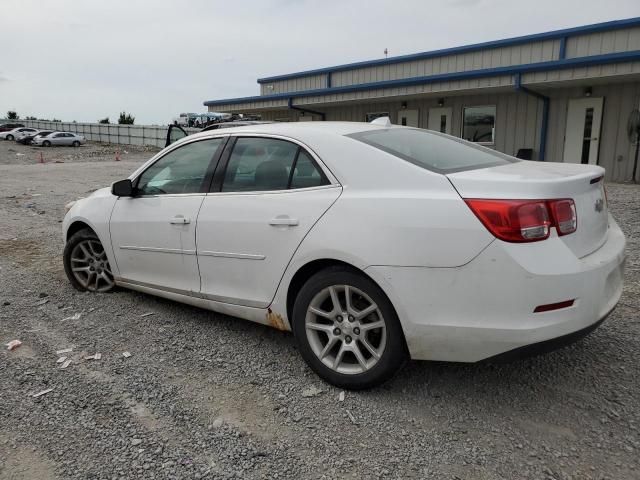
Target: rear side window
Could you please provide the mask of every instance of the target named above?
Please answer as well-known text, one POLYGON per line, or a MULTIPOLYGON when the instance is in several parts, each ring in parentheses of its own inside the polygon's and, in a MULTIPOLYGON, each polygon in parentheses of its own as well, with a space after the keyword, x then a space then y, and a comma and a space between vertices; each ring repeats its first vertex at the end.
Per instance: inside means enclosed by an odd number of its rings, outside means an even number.
POLYGON ((290 189, 313 187, 325 184, 325 178, 317 168, 314 161, 306 151, 300 150, 291 178, 290 189))
POLYGON ((372 146, 428 170, 445 174, 459 171, 490 167, 517 162, 518 160, 496 151, 453 137, 428 130, 408 128, 391 128, 389 129, 371 130, 348 135, 347 136, 372 146))
POLYGON ((250 138, 238 138, 234 146, 226 169, 222 187, 222 192, 270 191, 312 187, 328 184, 327 179, 306 151, 294 143, 277 139, 252 137, 250 138))

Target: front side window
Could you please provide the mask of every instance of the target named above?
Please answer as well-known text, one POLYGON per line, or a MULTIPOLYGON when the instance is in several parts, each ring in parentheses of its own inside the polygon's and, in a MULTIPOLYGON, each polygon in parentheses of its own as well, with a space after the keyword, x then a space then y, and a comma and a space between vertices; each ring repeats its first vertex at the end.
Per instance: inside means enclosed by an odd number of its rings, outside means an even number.
POLYGON ((137 184, 137 195, 145 195, 200 193, 208 186, 204 184, 209 165, 217 151, 222 146, 223 137, 190 143, 180 147, 170 152, 158 160, 140 175, 137 184))
POLYGON ((348 137, 355 139, 428 170, 444 174, 459 171, 502 165, 518 161, 506 155, 488 148, 479 146, 469 142, 429 130, 400 127, 383 129, 374 129, 348 135, 348 137))
POLYGON ((235 144, 227 166, 222 186, 222 192, 264 191, 283 190, 291 188, 302 188, 327 184, 327 180, 308 154, 296 144, 283 140, 268 138, 256 138, 239 138, 235 144))
POLYGON ((463 127, 462 138, 471 142, 493 144, 495 143, 495 130, 496 106, 480 106, 478 107, 467 107, 463 109, 463 127))

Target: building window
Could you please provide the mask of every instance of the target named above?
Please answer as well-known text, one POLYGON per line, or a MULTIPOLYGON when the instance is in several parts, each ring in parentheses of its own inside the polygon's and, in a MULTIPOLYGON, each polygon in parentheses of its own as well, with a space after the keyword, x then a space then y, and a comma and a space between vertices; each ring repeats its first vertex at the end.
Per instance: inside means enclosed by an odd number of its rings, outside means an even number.
POLYGON ((473 142, 487 144, 495 144, 495 130, 496 106, 479 106, 477 107, 465 107, 463 110, 463 130, 462 135, 463 139, 473 142))
POLYGON ((373 112, 369 113, 365 113, 365 122, 369 123, 378 118, 385 117, 390 117, 390 116, 389 112, 373 112))

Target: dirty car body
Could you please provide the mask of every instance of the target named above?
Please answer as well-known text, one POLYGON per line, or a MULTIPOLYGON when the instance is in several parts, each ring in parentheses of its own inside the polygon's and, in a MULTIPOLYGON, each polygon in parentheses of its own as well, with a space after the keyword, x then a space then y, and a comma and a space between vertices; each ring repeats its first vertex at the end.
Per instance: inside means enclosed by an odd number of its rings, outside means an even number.
POLYGON ((93 263, 80 263, 88 289, 107 290, 114 284, 294 332, 306 361, 325 379, 344 388, 367 388, 391 376, 406 359, 476 362, 578 336, 596 327, 616 305, 621 295, 625 238, 607 209, 602 168, 597 166, 522 161, 444 134, 405 127, 333 122, 257 125, 199 133, 178 141, 155 156, 126 179, 73 204, 64 220, 64 235, 67 245, 77 232, 90 230, 101 245, 93 263))

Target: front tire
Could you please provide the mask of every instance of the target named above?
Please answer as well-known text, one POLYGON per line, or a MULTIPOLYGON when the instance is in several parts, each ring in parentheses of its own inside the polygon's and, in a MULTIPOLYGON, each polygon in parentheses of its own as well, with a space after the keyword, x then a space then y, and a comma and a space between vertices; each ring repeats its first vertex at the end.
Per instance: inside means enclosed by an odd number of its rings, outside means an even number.
POLYGON ((6 138, 6 140, 11 141, 15 140, 14 139, 14 136, 12 135, 7 135, 6 138))
POLYGON ((51 146, 51 142, 47 140, 42 143, 42 145, 45 147, 49 147, 51 146))
POLYGON ((80 146, 80 142, 78 141, 74 141, 72 144, 72 146, 76 148, 80 146))
POLYGON ((301 354, 310 367, 322 378, 337 387, 354 390, 365 389, 380 385, 392 377, 409 358, 402 329, 392 304, 381 289, 369 278, 355 270, 343 267, 331 267, 317 273, 308 280, 299 292, 294 304, 292 326, 301 354))
POLYGON ((114 278, 104 249, 97 235, 91 229, 83 229, 71 236, 65 245, 63 259, 65 272, 72 286, 78 290, 103 293, 113 290, 115 286, 114 278))

